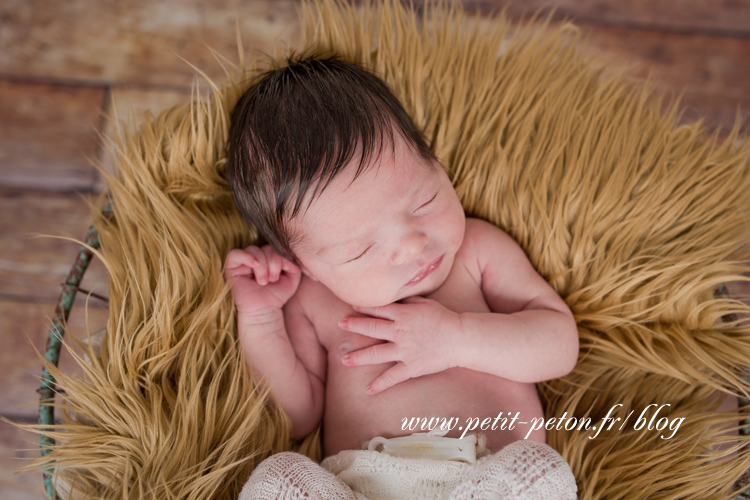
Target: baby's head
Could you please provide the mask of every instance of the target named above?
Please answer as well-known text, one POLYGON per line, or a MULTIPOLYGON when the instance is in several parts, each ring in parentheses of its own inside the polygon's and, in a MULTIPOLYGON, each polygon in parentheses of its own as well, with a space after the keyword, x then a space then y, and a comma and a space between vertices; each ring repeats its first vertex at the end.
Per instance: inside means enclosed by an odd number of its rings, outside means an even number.
POLYGON ((381 306, 410 296, 428 294, 445 281, 463 240, 466 219, 450 180, 399 102, 382 81, 362 68, 333 57, 310 56, 287 61, 289 65, 263 72, 238 102, 232 116, 227 157, 227 176, 238 210, 280 254, 298 264, 306 275, 322 283, 341 299, 355 306, 381 306))

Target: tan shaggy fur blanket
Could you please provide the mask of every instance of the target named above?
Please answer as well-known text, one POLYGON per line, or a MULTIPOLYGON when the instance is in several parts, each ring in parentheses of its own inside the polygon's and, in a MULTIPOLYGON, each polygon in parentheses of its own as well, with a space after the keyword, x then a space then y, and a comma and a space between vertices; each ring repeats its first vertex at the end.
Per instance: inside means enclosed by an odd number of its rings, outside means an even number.
MULTIPOLYGON (((331 51, 371 68, 393 88, 449 173, 467 214, 488 220, 510 233, 575 314, 580 332, 579 365, 568 377, 539 385, 548 417, 588 417, 598 423, 614 405, 623 405, 618 416, 634 419, 623 429, 614 428, 591 440, 592 432, 565 429, 548 431, 548 441, 572 465, 582 499, 731 498, 733 484, 750 463, 749 436, 743 434, 731 449, 713 450, 724 432, 740 428, 741 412, 719 413, 714 391, 746 398, 750 388, 745 369, 750 359, 750 327, 729 316, 750 312, 743 303, 713 294, 719 283, 743 279, 748 269, 750 222, 750 141, 736 128, 722 141, 696 123, 680 125, 677 105, 666 106, 645 87, 611 71, 598 69, 580 52, 578 31, 570 25, 552 27, 542 20, 517 30, 501 15, 478 23, 454 6, 428 6, 415 13, 394 0, 352 8, 331 0, 302 3, 303 49, 331 51), (635 419, 649 404, 668 404, 659 417, 685 418, 672 439, 660 439, 660 432, 634 429, 635 419)), ((288 418, 271 410, 248 376, 237 344, 234 306, 221 272, 228 250, 253 243, 256 237, 235 210, 224 175, 228 118, 248 79, 272 62, 243 63, 229 72, 230 83, 165 112, 115 139, 117 172, 107 180, 115 217, 108 221, 93 209, 103 248, 96 254, 108 267, 110 312, 101 357, 82 364, 86 376, 76 379, 52 369, 65 393, 63 423, 49 434, 59 441, 51 455, 60 480, 74 489, 74 498, 235 499, 253 467, 270 454, 290 449, 288 418)), ((294 448, 320 459, 319 435, 313 435, 294 448)))

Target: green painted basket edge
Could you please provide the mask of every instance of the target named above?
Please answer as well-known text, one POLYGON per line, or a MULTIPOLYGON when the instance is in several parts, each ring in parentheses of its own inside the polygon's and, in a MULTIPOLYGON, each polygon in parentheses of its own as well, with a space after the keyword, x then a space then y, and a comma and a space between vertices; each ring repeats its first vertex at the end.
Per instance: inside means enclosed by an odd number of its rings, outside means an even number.
MULTIPOLYGON (((85 244, 80 247, 75 262, 71 268, 65 281, 62 285, 62 289, 48 335, 44 358, 55 366, 58 366, 60 351, 64 334, 63 324, 66 324, 76 295, 84 274, 94 255, 89 247, 96 249, 100 246, 97 228, 92 224, 86 233, 85 244)), ((56 391, 56 385, 54 377, 43 366, 39 394, 39 421, 40 427, 43 431, 45 426, 50 426, 54 424, 54 408, 52 404, 56 391)), ((53 467, 49 465, 44 468, 43 473, 46 494, 49 499, 56 498, 52 477, 53 467)), ((40 434, 39 439, 42 457, 48 455, 55 443, 54 439, 40 434)), ((112 203, 108 201, 102 209, 102 214, 109 218, 113 215, 112 203)))

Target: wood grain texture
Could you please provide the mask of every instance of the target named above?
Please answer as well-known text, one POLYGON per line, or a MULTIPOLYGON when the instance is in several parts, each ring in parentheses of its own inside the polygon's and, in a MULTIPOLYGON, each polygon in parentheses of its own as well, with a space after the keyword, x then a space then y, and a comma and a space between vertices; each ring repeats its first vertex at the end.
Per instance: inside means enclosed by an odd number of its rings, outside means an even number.
MULTIPOLYGON (((55 303, 47 302, 32 303, 0 300, 0 315, 3 319, 3 327, 0 331, 0 337, 3 347, 0 351, 0 378, 3 382, 3 395, 0 399, 0 414, 33 418, 38 415, 38 396, 36 391, 39 387, 42 364, 33 347, 44 353, 50 323, 55 310, 55 303)), ((86 338, 86 299, 79 294, 76 298, 68 323, 69 331, 64 338, 70 342, 70 334, 80 339, 86 338)), ((92 334, 106 326, 107 312, 96 300, 90 300, 88 311, 89 328, 92 334)), ((68 374, 77 374, 81 370, 64 347, 61 351, 59 366, 68 374)))
POLYGON ((667 31, 675 31, 728 33, 745 36, 750 33, 750 0, 554 0, 520 0, 512 2, 505 0, 467 0, 463 2, 470 8, 476 8, 483 12, 489 12, 507 7, 509 14, 518 17, 532 13, 541 8, 555 7, 557 18, 565 18, 580 22, 617 25, 635 27, 652 27, 667 31))
POLYGON ((0 421, 0 490, 4 499, 13 500, 38 500, 45 497, 41 472, 34 472, 16 473, 17 470, 39 456, 37 435, 17 428, 5 422, 0 421))
MULTIPOLYGON (((79 244, 55 238, 35 238, 36 234, 66 236, 82 241, 91 222, 90 211, 84 200, 96 201, 95 196, 90 194, 73 194, 6 188, 0 187, 0 213, 8 215, 0 218, 0 298, 55 303, 60 295, 60 283, 65 279, 78 251, 79 244)), ((86 276, 84 285, 95 289, 97 293, 106 294, 107 285, 106 276, 99 263, 86 276)))
POLYGON ((237 62, 236 26, 238 22, 244 47, 250 56, 260 57, 260 51, 271 52, 276 39, 288 43, 295 43, 299 32, 294 0, 272 0, 245 2, 230 0, 211 2, 196 0, 168 0, 156 2, 149 0, 135 0, 126 2, 77 0, 50 2, 43 0, 6 0, 0 10, 0 74, 29 78, 38 78, 115 85, 129 84, 189 87, 196 73, 182 58, 188 61, 214 79, 223 80, 224 72, 212 56, 208 46, 237 62))
POLYGON ((104 88, 80 87, 0 81, 0 185, 22 188, 39 188, 53 190, 86 190, 93 186, 94 172, 89 160, 98 156, 98 137, 96 132, 102 119, 101 110, 105 94, 104 88))
POLYGON ((682 95, 682 102, 686 121, 704 118, 706 123, 726 130, 733 126, 738 108, 746 118, 750 112, 750 38, 687 34, 644 29, 635 31, 627 28, 590 25, 579 25, 584 39, 584 49, 600 60, 602 64, 627 68, 632 78, 649 79, 656 84, 656 89, 672 98, 682 95))
MULTIPOLYGON (((211 46, 224 56, 236 62, 235 20, 239 21, 246 52, 259 58, 261 51, 271 51, 275 40, 288 44, 297 41, 299 28, 294 11, 295 1, 259 1, 237 5, 227 0, 208 6, 199 2, 178 2, 174 0, 158 3, 139 1, 122 4, 76 0, 41 10, 36 2, 8 2, 0 17, 6 32, 0 40, 0 73, 20 77, 73 79, 80 83, 110 85, 116 88, 123 85, 189 87, 197 73, 177 55, 185 58, 218 82, 224 81, 224 72, 205 45, 211 46)), ((750 100, 748 86, 743 84, 750 69, 750 38, 708 35, 704 33, 742 33, 741 26, 750 34, 750 0, 712 2, 692 0, 666 1, 562 0, 556 3, 561 13, 577 21, 595 49, 605 53, 607 59, 636 64, 644 74, 649 71, 665 78, 665 88, 679 94, 687 84, 685 105, 695 106, 695 116, 707 116, 710 123, 728 127, 733 121, 737 103, 746 109, 750 100), (648 28, 673 25, 686 27, 680 33, 648 28), (722 31, 711 26, 726 26, 722 31), (719 99, 705 99, 708 94, 719 99)), ((511 16, 518 17, 524 9, 532 11, 546 3, 539 0, 524 3, 502 1, 476 2, 465 0, 466 8, 481 7, 483 11, 508 6, 511 16)))

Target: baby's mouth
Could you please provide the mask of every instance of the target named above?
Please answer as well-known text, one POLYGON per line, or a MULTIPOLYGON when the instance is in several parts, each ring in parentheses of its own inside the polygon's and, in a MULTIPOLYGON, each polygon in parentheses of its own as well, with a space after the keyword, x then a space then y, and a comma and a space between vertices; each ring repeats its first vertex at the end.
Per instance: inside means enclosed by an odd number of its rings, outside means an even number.
POLYGON ((443 259, 444 255, 441 256, 426 266, 421 270, 417 274, 414 278, 407 283, 406 286, 411 286, 416 284, 420 282, 433 272, 433 271, 439 267, 443 259))

